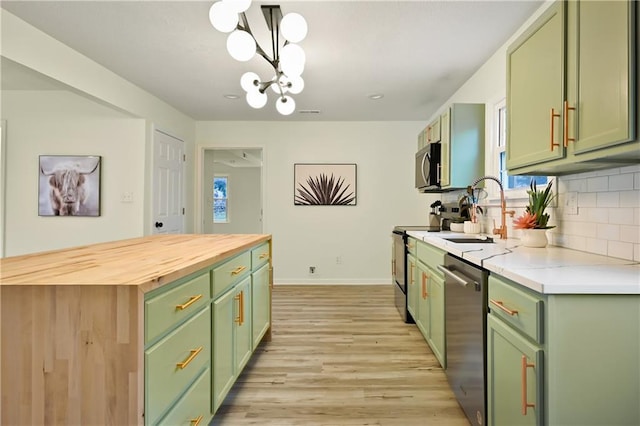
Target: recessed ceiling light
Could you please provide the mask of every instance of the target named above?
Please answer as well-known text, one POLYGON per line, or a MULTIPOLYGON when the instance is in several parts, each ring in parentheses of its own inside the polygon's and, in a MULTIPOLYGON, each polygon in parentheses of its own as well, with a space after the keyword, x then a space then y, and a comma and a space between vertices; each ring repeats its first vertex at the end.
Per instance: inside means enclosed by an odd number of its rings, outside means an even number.
POLYGON ((375 93, 377 94, 373 94, 369 95, 369 98, 373 100, 378 100, 384 97, 384 95, 379 93, 375 93))
POLYGON ((239 99, 239 95, 233 94, 225 94, 224 97, 231 100, 239 99))
POLYGON ((302 114, 319 114, 320 112, 320 110, 299 110, 299 113, 302 114))

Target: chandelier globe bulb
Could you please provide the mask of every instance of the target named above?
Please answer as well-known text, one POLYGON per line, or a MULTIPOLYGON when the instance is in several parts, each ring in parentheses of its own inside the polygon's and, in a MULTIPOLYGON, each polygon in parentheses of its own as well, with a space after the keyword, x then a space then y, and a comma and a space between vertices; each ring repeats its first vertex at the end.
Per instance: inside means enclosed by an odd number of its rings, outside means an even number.
POLYGON ((239 22, 238 13, 231 8, 227 2, 219 1, 212 5, 209 11, 209 19, 213 27, 219 31, 227 34, 237 28, 239 22))
POLYGON ((248 32, 240 30, 235 30, 227 37, 227 49, 230 55, 235 59, 241 62, 245 62, 253 58, 256 53, 256 44, 255 40, 248 32))
POLYGON ((306 37, 308 30, 307 22, 299 13, 288 13, 283 18, 280 25, 280 30, 283 37, 288 41, 292 43, 297 43, 301 41, 306 37))
POLYGON ((247 92, 255 91, 260 90, 258 86, 255 82, 260 80, 259 76, 253 72, 247 72, 242 75, 240 81, 241 87, 247 92))
POLYGON ((241 13, 244 12, 249 8, 251 4, 251 0, 223 0, 224 3, 227 3, 229 8, 237 13, 241 13))
POLYGON ((291 86, 289 88, 289 92, 292 94, 298 94, 302 92, 304 88, 304 81, 302 77, 301 76, 297 76, 290 79, 291 86))
POLYGON ((296 107, 294 99, 289 96, 279 97, 276 101, 276 108, 278 112, 282 115, 288 115, 292 114, 296 107))
POLYGON ((247 102, 252 108, 259 109, 265 106, 267 102, 267 94, 259 91, 251 91, 246 93, 246 98, 247 102))

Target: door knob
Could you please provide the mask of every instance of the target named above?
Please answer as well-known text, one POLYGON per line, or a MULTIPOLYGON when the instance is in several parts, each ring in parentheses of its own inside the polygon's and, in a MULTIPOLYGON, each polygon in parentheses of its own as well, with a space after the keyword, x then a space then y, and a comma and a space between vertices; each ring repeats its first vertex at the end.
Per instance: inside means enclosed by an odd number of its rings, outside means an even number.
POLYGON ((161 222, 155 222, 155 227, 157 228, 161 228, 163 227, 163 223, 161 222))

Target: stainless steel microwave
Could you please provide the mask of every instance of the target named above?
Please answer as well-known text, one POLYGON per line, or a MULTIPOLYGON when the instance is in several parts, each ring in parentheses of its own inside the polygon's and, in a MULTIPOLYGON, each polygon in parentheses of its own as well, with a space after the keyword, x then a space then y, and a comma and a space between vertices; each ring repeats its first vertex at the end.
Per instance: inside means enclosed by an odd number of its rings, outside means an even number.
POLYGON ((419 191, 440 190, 440 175, 441 153, 441 145, 438 143, 430 143, 416 153, 415 174, 415 186, 419 191))

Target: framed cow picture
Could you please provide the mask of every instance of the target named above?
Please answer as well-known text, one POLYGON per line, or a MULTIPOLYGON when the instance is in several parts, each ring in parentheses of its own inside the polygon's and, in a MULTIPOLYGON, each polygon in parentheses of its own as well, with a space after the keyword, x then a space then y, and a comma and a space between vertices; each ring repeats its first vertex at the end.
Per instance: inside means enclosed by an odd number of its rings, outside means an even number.
POLYGON ((38 212, 39 216, 100 216, 100 190, 101 156, 90 156, 40 155, 39 160, 39 191, 38 212))

